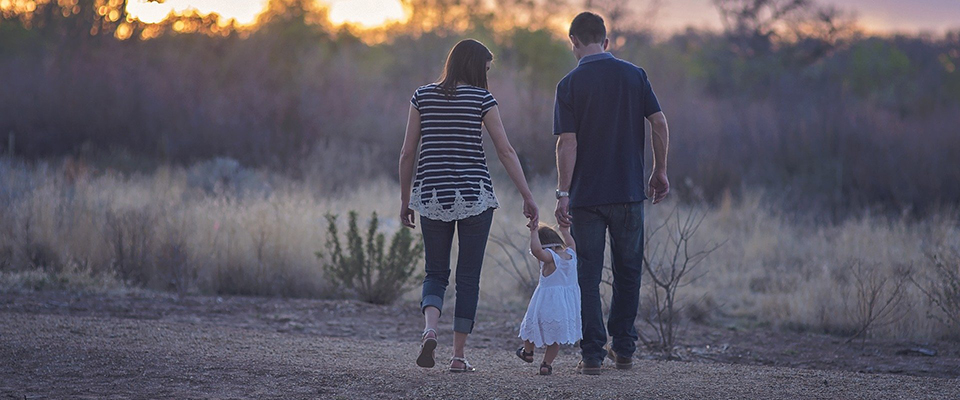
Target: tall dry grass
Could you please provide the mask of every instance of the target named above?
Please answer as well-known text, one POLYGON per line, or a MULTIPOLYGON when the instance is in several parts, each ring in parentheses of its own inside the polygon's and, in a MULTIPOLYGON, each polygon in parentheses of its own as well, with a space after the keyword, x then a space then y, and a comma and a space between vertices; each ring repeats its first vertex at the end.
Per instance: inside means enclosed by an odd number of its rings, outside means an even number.
MULTIPOLYGON (((342 214, 355 209, 364 217, 374 210, 384 217, 382 228, 387 233, 400 228, 394 216, 398 207, 397 185, 390 180, 355 181, 350 189, 328 194, 319 188, 322 177, 296 181, 240 167, 228 160, 217 160, 186 168, 164 167, 149 175, 91 172, 74 162, 55 167, 44 164, 30 166, 0 161, 0 291, 56 288, 75 290, 139 287, 188 293, 328 297, 333 293, 314 254, 324 243, 326 213, 342 214)), ((941 248, 960 249, 960 225, 955 213, 941 212, 923 220, 890 218, 865 214, 838 224, 818 224, 782 213, 763 193, 753 192, 736 201, 729 197, 716 206, 699 207, 672 202, 646 208, 647 227, 659 225, 673 211, 683 214, 697 211, 706 215, 692 245, 724 244, 699 269, 707 274, 681 290, 678 300, 693 307, 688 318, 745 317, 787 328, 850 335, 858 331, 858 278, 863 271, 892 279, 907 269, 917 282, 927 282, 935 273, 927 253, 941 248)), ((934 318, 942 312, 914 285, 907 285, 894 311, 872 326, 868 334, 907 339, 932 339, 959 334, 934 318)), ((509 270, 508 257, 520 260, 520 268, 536 268, 526 253, 490 244, 481 286, 481 301, 489 306, 522 309, 530 286, 509 270)), ((493 230, 502 239, 524 242, 526 235, 518 197, 506 178, 497 178, 496 183, 502 207, 496 214, 493 230)), ((538 179, 533 182, 544 222, 552 222, 552 179, 538 179)), ((403 301, 416 301, 417 293, 410 292, 403 301)), ((882 297, 890 288, 880 288, 882 297)))

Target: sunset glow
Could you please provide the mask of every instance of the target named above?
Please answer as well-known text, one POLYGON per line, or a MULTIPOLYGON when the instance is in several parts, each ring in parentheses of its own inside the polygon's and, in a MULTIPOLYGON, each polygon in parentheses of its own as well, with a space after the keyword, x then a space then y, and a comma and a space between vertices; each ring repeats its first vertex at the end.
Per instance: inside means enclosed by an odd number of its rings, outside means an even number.
POLYGON ((335 24, 340 24, 349 23, 359 25, 366 27, 374 27, 379 26, 391 21, 402 21, 406 16, 401 3, 397 0, 331 0, 329 19, 335 24))
POLYGON ((226 20, 233 19, 240 25, 248 25, 254 23, 257 15, 265 8, 266 0, 167 0, 162 3, 150 2, 143 0, 129 0, 127 7, 128 13, 146 23, 157 23, 161 21, 172 12, 179 14, 192 9, 202 14, 217 13, 226 20))
MULTIPOLYGON (((195 10, 202 14, 217 13, 227 20, 234 19, 239 25, 248 25, 254 23, 258 14, 265 8, 267 0, 168 0, 162 3, 152 2, 145 0, 130 0, 127 9, 130 15, 146 23, 157 23, 161 21, 172 12, 178 14, 191 10, 195 10)), ((379 26, 392 21, 403 21, 406 17, 403 7, 399 0, 329 0, 318 2, 329 7, 330 12, 329 17, 334 24, 354 24, 369 28, 379 26)))
MULTIPOLYGON (((863 27, 872 32, 898 31, 907 32, 931 31, 940 32, 957 28, 960 20, 960 7, 956 7, 956 0, 920 0, 913 2, 904 2, 900 0, 818 0, 820 4, 838 6, 856 14, 863 27)), ((171 13, 182 13, 188 10, 195 10, 202 14, 216 13, 227 19, 234 19, 240 26, 254 23, 258 14, 264 9, 268 0, 167 0, 161 3, 144 0, 129 0, 128 11, 131 16, 147 23, 158 23, 171 13)), ((395 21, 404 22, 408 16, 400 0, 318 0, 319 4, 329 7, 329 18, 335 24, 355 24, 369 29, 395 21)), ((712 0, 674 0, 663 5, 644 22, 651 27, 668 33, 680 31, 689 26, 711 29, 721 29, 719 16, 712 0)), ((11 7, 21 3, 27 6, 35 3, 27 1, 0 0, 0 6, 11 7)))

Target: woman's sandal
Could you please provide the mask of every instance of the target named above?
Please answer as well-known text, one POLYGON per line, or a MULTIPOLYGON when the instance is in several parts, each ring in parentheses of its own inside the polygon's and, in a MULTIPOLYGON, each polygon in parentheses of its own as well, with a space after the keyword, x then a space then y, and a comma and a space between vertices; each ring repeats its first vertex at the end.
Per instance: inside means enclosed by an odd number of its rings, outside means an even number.
POLYGON ((544 375, 544 376, 553 374, 552 373, 552 367, 550 364, 542 363, 541 362, 540 369, 538 372, 539 375, 544 375), (546 373, 544 373, 544 369, 546 369, 546 373))
POLYGON ((433 329, 428 329, 423 332, 420 352, 416 361, 417 365, 424 368, 431 368, 435 366, 435 350, 437 346, 437 332, 433 329), (432 332, 434 337, 430 338, 427 335, 432 332))
POLYGON ((476 370, 465 358, 461 357, 451 357, 451 365, 449 369, 450 372, 455 373, 476 372, 476 370), (458 362, 462 363, 465 367, 459 368, 453 367, 452 362, 458 362))
POLYGON ((523 347, 521 347, 517 349, 516 354, 519 358, 525 362, 530 363, 534 362, 534 352, 528 352, 530 353, 525 352, 523 347))

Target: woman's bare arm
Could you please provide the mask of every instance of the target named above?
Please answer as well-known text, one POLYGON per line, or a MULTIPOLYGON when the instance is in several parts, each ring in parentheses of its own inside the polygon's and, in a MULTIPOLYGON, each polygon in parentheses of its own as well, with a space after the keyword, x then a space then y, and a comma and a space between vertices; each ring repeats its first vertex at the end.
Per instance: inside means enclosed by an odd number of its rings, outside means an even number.
POLYGON ((538 209, 529 188, 516 152, 510 143, 501 119, 498 106, 494 106, 487 112, 483 118, 483 122, 493 142, 500 160, 508 174, 520 193, 524 201, 523 210, 525 216, 535 223, 535 225, 539 223, 538 209))

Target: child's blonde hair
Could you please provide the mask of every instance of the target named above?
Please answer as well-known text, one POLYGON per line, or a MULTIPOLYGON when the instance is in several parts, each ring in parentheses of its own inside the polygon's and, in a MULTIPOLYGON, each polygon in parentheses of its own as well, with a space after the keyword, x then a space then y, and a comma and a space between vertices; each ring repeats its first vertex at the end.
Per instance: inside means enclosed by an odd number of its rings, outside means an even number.
POLYGON ((540 225, 538 228, 538 235, 542 246, 546 247, 561 246, 566 246, 566 245, 560 234, 554 229, 552 227, 545 225, 540 225))

